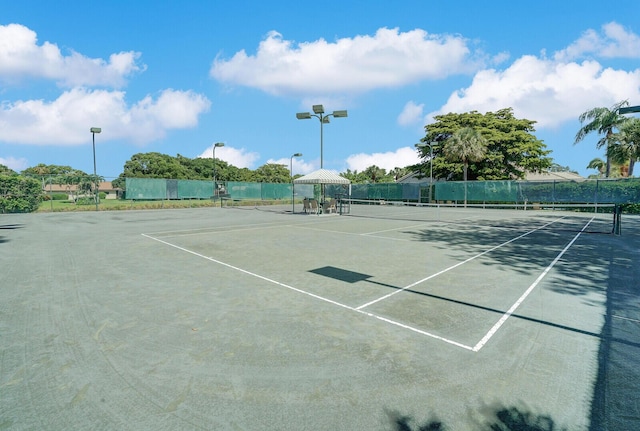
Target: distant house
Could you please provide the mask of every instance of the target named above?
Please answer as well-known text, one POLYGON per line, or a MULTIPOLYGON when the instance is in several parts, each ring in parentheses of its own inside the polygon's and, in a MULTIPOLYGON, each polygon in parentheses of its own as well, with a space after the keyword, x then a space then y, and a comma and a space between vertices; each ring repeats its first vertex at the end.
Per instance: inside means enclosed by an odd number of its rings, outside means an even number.
POLYGON ((527 172, 525 176, 525 181, 584 181, 587 179, 576 173, 568 171, 546 171, 548 172, 537 173, 527 172))
MULTIPOLYGON (((396 183, 429 183, 430 180, 429 176, 424 177, 424 174, 416 172, 414 172, 403 176, 396 180, 396 183)), ((435 178, 433 182, 436 182, 435 178)))
MULTIPOLYGON (((77 194, 78 186, 76 185, 45 184, 43 190, 46 194, 63 193, 67 194, 69 200, 73 200, 77 194)), ((98 190, 99 193, 105 193, 106 195, 105 199, 117 199, 121 189, 114 188, 111 181, 104 181, 99 183, 98 190)))

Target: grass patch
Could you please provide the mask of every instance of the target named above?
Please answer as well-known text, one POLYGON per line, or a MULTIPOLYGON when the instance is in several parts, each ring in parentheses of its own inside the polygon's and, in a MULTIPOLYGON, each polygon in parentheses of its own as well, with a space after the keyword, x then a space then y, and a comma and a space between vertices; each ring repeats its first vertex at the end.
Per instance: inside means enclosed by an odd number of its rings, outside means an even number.
MULTIPOLYGON (((210 200, 190 200, 138 201, 128 200, 106 199, 99 202, 98 207, 98 211, 105 211, 134 210, 155 209, 186 208, 213 207, 215 203, 210 200)), ((96 211, 95 204, 85 205, 78 205, 71 201, 58 201, 53 200, 42 202, 36 212, 63 212, 86 211, 96 211)), ((219 200, 215 205, 220 206, 219 200)))

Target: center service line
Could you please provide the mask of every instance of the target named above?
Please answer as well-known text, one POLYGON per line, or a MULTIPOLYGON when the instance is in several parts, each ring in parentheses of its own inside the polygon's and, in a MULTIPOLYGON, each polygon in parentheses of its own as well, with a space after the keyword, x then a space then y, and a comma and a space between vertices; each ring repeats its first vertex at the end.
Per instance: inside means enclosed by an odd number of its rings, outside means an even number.
POLYGON ((473 348, 473 352, 478 352, 492 337, 498 330, 515 311, 555 265, 595 218, 593 216, 585 225, 557 256, 520 297, 511 307, 473 348))

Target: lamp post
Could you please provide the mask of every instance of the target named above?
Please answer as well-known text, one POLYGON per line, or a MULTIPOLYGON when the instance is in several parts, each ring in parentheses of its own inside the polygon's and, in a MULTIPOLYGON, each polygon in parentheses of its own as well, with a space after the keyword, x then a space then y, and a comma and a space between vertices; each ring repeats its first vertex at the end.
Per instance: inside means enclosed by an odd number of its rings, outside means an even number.
POLYGON ((324 115, 324 110, 323 105, 313 105, 312 107, 314 114, 312 114, 309 112, 301 112, 296 114, 297 119, 301 120, 306 119, 310 119, 311 117, 315 117, 319 119, 320 123, 320 168, 323 169, 323 124, 329 123, 329 117, 333 116, 335 118, 343 118, 348 117, 347 110, 341 110, 333 111, 333 113, 324 115))
POLYGON ((95 133, 101 133, 101 128, 97 127, 91 127, 90 132, 92 133, 93 149, 93 171, 95 184, 94 199, 96 207, 96 211, 98 211, 98 183, 96 169, 96 165, 95 142, 95 133))
POLYGON ((430 151, 430 172, 429 193, 429 199, 428 203, 431 203, 432 192, 433 172, 433 145, 437 144, 437 142, 430 142, 428 143, 421 143, 415 144, 416 149, 417 148, 423 148, 428 146, 430 151))
POLYGON ((212 150, 213 172, 213 194, 214 208, 215 206, 215 201, 217 189, 216 176, 215 155, 215 151, 216 147, 223 147, 225 143, 222 143, 218 142, 213 145, 212 150))
POLYGON ((290 171, 292 190, 292 214, 296 213, 295 212, 294 207, 294 200, 295 196, 294 189, 293 176, 292 165, 292 161, 294 157, 301 157, 303 153, 294 153, 290 158, 290 171))

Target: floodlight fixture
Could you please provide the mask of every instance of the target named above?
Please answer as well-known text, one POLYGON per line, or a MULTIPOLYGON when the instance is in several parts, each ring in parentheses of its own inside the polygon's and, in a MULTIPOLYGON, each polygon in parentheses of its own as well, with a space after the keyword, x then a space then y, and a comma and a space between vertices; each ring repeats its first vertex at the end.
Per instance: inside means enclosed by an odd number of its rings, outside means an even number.
POLYGON ((90 132, 93 133, 101 133, 101 128, 97 127, 92 127, 91 129, 90 127, 90 132))
POLYGON ((309 112, 302 112, 296 114, 296 118, 300 120, 307 119, 314 117, 318 118, 320 122, 320 168, 323 169, 323 124, 328 124, 330 121, 329 117, 342 118, 347 117, 347 110, 340 110, 334 111, 330 114, 324 115, 324 109, 323 105, 319 104, 317 105, 312 105, 313 115, 309 112))
POLYGON ((640 112, 640 106, 631 106, 627 107, 622 107, 618 109, 618 113, 621 114, 635 113, 640 112))

